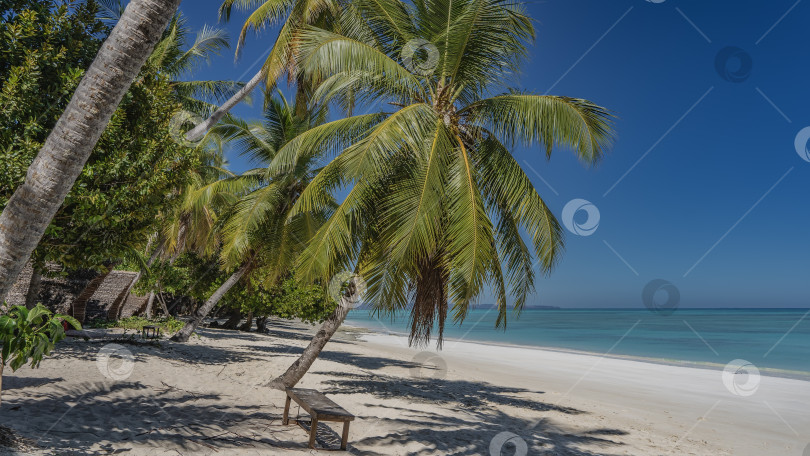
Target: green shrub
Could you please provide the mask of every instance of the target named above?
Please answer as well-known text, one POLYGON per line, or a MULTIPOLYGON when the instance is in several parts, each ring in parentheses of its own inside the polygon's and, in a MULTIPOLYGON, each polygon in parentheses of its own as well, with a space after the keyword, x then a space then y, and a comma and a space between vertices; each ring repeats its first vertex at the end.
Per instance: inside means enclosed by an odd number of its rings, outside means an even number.
POLYGON ((173 317, 154 319, 150 320, 139 316, 134 316, 113 321, 96 319, 90 322, 89 326, 95 328, 119 328, 131 330, 141 331, 143 327, 149 325, 158 326, 165 333, 173 333, 180 330, 183 326, 184 322, 173 317))

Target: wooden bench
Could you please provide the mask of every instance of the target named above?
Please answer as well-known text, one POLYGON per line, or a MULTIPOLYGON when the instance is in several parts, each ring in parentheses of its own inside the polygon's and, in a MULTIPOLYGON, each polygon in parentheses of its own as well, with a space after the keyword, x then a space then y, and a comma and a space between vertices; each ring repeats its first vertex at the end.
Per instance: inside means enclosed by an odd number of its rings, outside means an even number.
POLYGON ((343 422, 343 427, 341 445, 340 450, 346 450, 348 437, 349 424, 356 417, 344 409, 318 391, 313 389, 291 388, 286 388, 286 396, 287 394, 283 418, 283 425, 289 424, 289 410, 292 399, 311 415, 311 423, 309 444, 309 448, 314 448, 317 430, 317 426, 319 421, 343 422))

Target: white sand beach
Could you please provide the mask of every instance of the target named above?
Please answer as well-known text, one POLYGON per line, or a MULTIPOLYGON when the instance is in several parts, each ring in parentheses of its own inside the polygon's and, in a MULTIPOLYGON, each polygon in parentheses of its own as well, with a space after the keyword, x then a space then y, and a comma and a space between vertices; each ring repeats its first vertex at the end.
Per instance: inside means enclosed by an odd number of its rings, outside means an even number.
POLYGON ((800 455, 810 440, 810 382, 763 376, 755 394, 746 397, 733 394, 723 385, 721 370, 680 367, 575 353, 447 341, 442 352, 408 349, 405 338, 341 329, 298 386, 320 390, 357 417, 350 429, 348 452, 331 451, 339 446, 339 425, 320 424, 316 451, 307 448, 308 433, 301 426, 280 424, 285 395, 262 384, 284 370, 303 348, 314 330, 296 323, 274 321, 269 334, 204 329, 186 345, 162 341, 159 346, 119 344, 134 355, 130 367, 115 358, 106 366, 99 350, 111 343, 110 339, 67 340, 37 369, 24 368, 4 374, 0 422, 40 448, 18 454, 247 454, 464 455, 516 454, 563 455, 800 455), (499 454, 499 443, 508 441, 499 454))

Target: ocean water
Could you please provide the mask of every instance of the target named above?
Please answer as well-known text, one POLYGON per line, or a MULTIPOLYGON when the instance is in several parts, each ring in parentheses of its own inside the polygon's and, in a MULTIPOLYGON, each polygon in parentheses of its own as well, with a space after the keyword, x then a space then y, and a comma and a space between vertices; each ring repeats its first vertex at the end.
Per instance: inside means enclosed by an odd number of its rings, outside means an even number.
MULTIPOLYGON (((804 309, 680 309, 668 316, 644 310, 611 310, 581 309, 561 310, 525 309, 517 319, 510 312, 506 330, 495 329, 496 310, 487 308, 473 309, 462 324, 447 323, 444 338, 471 341, 572 350, 619 356, 641 357, 659 361, 724 365, 736 359, 743 359, 765 370, 791 371, 803 377, 810 376, 810 311, 804 309)), ((408 314, 402 314, 393 319, 386 317, 377 318, 367 309, 360 308, 350 312, 347 319, 349 325, 367 328, 374 331, 395 334, 408 334, 408 314)))

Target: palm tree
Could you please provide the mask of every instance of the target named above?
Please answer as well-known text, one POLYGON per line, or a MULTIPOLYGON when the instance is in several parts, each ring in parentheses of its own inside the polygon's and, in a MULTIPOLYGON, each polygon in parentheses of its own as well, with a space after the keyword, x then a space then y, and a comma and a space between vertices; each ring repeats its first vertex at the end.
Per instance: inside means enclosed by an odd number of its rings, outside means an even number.
MULTIPOLYGON (((315 24, 343 33, 360 33, 373 34, 372 30, 365 25, 360 11, 354 2, 345 0, 224 0, 220 8, 220 19, 229 21, 233 10, 251 11, 241 30, 236 51, 237 58, 245 42, 247 35, 251 30, 258 32, 285 19, 262 67, 250 81, 206 119, 186 134, 188 140, 195 141, 200 139, 262 82, 266 82, 267 92, 272 94, 272 89, 286 72, 292 79, 298 75, 295 68, 296 55, 298 51, 296 43, 300 31, 306 26, 315 24)), ((300 116, 306 115, 307 98, 313 87, 306 81, 299 79, 297 85, 296 105, 300 116)))
POLYGON ((223 179, 200 190, 212 194, 225 193, 239 196, 234 204, 224 211, 218 223, 217 232, 220 237, 220 258, 223 270, 235 271, 204 304, 197 309, 191 319, 172 339, 176 341, 186 341, 205 317, 212 310, 231 287, 250 274, 261 278, 264 283, 272 285, 288 273, 307 241, 327 217, 334 203, 326 203, 319 210, 290 216, 289 211, 316 172, 319 161, 324 154, 346 142, 352 131, 320 128, 326 112, 320 109, 300 117, 282 94, 268 101, 263 123, 248 123, 230 116, 211 132, 221 136, 244 154, 248 155, 262 166, 234 177, 223 179), (313 131, 331 137, 321 142, 320 146, 298 154, 288 171, 282 174, 269 174, 267 167, 279 153, 298 148, 301 134, 313 131))
MULTIPOLYGON (((212 58, 221 54, 223 50, 229 48, 229 38, 225 30, 205 25, 191 39, 192 31, 185 17, 178 12, 172 19, 146 63, 144 67, 145 71, 165 75, 171 79, 171 86, 179 97, 185 109, 202 116, 208 116, 218 108, 213 102, 221 102, 235 95, 245 84, 237 82, 214 80, 184 80, 203 64, 209 63, 212 58)), ((104 22, 114 26, 119 20, 125 8, 123 0, 101 0, 99 16, 104 22)))
POLYGON ((131 0, 118 24, 107 39, 76 90, 68 106, 30 167, 24 183, 17 189, 0 216, 0 302, 5 297, 67 195, 120 102, 154 48, 179 5, 180 0, 131 0))
MULTIPOLYGON (((367 16, 370 24, 386 39, 380 43, 370 43, 311 26, 301 33, 298 69, 323 82, 311 98, 314 104, 356 97, 374 106, 394 106, 363 138, 344 150, 313 179, 289 214, 293 217, 317 209, 332 201, 332 189, 349 186, 349 193, 307 246, 298 263, 298 273, 308 280, 326 280, 340 268, 355 264, 368 284, 367 298, 378 312, 394 312, 410 308, 411 343, 427 343, 437 322, 439 347, 450 304, 454 321, 461 322, 487 283, 495 292, 499 313, 496 325, 505 327, 508 295, 519 312, 534 287, 534 255, 544 273, 550 272, 564 249, 560 225, 513 156, 512 149, 516 144, 541 144, 548 158, 557 145, 572 148, 584 165, 596 165, 612 140, 611 114, 589 100, 505 90, 500 84, 518 70, 527 53, 526 44, 535 37, 532 22, 520 5, 504 0, 422 0, 411 3, 385 2, 379 14, 367 16), (401 52, 414 46, 423 50, 423 65, 413 65, 411 53, 401 52)), ((271 168, 283 169, 295 161, 295 154, 279 154, 271 168)), ((300 141, 310 147, 321 140, 314 134, 305 134, 300 141)), ((338 122, 351 125, 353 117, 338 122)))

